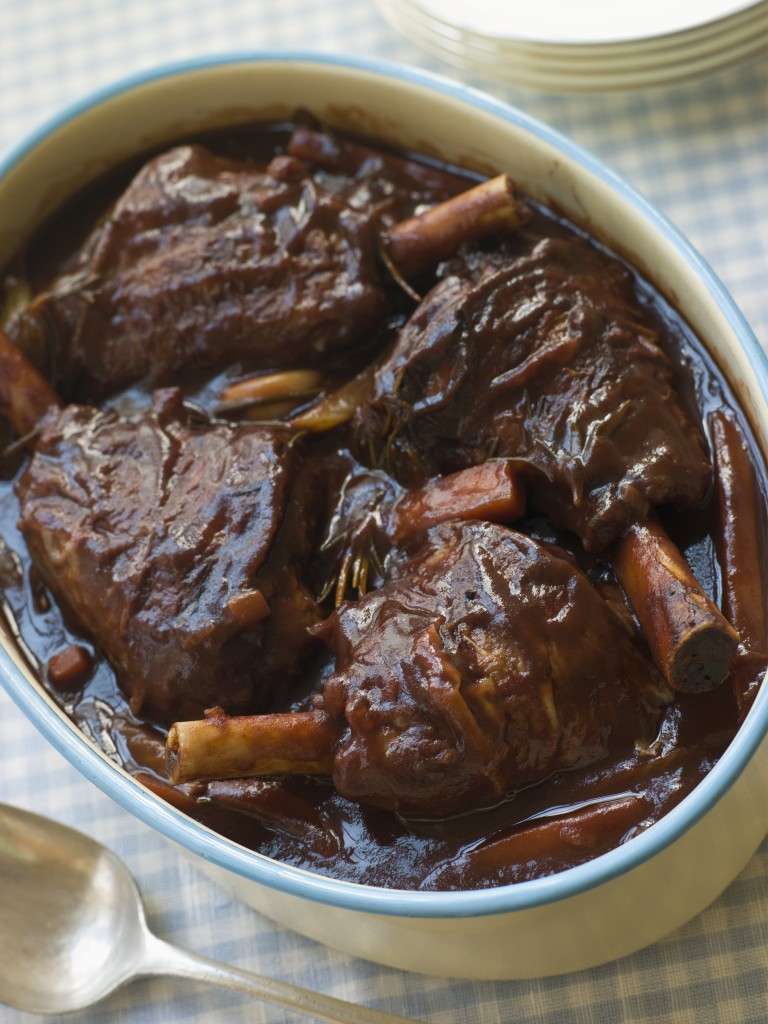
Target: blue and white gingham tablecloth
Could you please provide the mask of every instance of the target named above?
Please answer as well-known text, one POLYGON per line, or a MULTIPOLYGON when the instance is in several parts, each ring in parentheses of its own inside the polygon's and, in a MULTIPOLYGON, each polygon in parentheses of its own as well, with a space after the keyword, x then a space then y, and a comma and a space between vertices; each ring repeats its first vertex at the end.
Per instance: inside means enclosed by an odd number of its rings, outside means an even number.
MULTIPOLYGON (((620 962, 570 976, 527 982, 475 983, 411 975, 356 960, 286 931, 232 900, 168 847, 167 843, 101 793, 48 746, 0 688, 0 799, 58 818, 109 845, 127 862, 145 895, 150 925, 170 941, 212 957, 356 1001, 436 1024, 760 1024, 768 1022, 768 841, 740 876, 711 908, 669 938, 620 962)), ((497 85, 481 78, 465 79, 547 122, 602 158, 646 195, 684 232, 723 280, 763 344, 768 347, 768 59, 666 90, 563 97, 497 85)), ((371 56, 459 76, 397 35, 368 0, 13 0, 0 0, 0 152, 69 102, 130 73, 171 60, 250 49, 288 49, 371 56)), ((235 995, 174 980, 137 981, 92 1010, 62 1019, 90 1024, 253 1024, 287 1022, 290 1015, 235 995)), ((37 1018, 0 1006, 0 1024, 28 1024, 37 1018)))

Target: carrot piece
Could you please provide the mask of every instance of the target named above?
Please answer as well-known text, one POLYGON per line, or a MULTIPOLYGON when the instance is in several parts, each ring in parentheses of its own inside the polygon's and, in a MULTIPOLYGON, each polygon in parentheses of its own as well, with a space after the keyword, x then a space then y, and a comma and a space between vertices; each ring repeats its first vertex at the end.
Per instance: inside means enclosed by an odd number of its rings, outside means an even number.
POLYGON ((519 519, 525 511, 526 496, 521 480, 508 460, 493 460, 431 481, 423 487, 406 493, 396 502, 391 519, 391 530, 394 541, 401 541, 411 535, 450 519, 480 519, 504 523, 519 519))
POLYGON ((48 679, 52 685, 61 690, 67 690, 72 689, 80 685, 92 671, 92 659, 89 651, 81 646, 72 644, 51 657, 48 664, 48 679))
POLYGON ((299 397, 315 393, 322 385, 322 374, 315 370, 287 370, 274 373, 258 375, 234 382, 226 387, 222 394, 222 400, 226 403, 236 403, 248 401, 271 401, 288 398, 299 397))
POLYGON ((735 418, 727 410, 717 410, 710 418, 722 533, 720 553, 723 574, 724 606, 729 619, 739 634, 741 641, 735 659, 732 682, 739 712, 743 717, 749 709, 758 689, 768 661, 768 610, 766 606, 766 587, 757 511, 763 500, 758 493, 754 470, 748 451, 747 441, 735 418))
POLYGON ((33 431, 44 414, 51 407, 58 407, 62 403, 58 395, 34 366, 27 359, 4 331, 0 328, 0 414, 7 418, 18 435, 24 437, 33 431))
POLYGON ((575 847, 598 847, 606 838, 613 845, 647 818, 651 810, 651 804, 645 797, 629 794, 618 798, 603 800, 555 817, 533 821, 500 838, 487 840, 470 852, 468 861, 473 870, 479 870, 486 876, 507 865, 562 857, 575 847))

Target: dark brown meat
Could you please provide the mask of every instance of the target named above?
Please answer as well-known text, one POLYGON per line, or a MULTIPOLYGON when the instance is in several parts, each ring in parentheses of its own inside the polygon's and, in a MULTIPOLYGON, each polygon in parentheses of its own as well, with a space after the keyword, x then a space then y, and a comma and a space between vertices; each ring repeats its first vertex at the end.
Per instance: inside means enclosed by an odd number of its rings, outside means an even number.
POLYGON ((634 291, 632 278, 622 265, 577 236, 565 233, 544 240, 524 228, 504 251, 480 254, 440 281, 415 312, 377 375, 374 398, 358 413, 357 428, 363 449, 373 447, 407 484, 483 461, 492 454, 521 460, 526 468, 531 505, 548 514, 557 525, 575 531, 589 550, 603 549, 631 522, 646 518, 651 507, 667 502, 681 508, 696 504, 705 494, 711 473, 701 435, 684 411, 676 393, 673 369, 634 291))
POLYGON ((627 627, 568 556, 505 527, 479 522, 451 522, 432 529, 420 549, 401 565, 395 579, 355 603, 346 603, 314 630, 335 650, 336 670, 327 680, 318 707, 346 723, 333 758, 334 783, 342 796, 415 816, 442 817, 497 802, 509 792, 540 782, 554 772, 599 761, 610 751, 631 750, 635 740, 652 740, 661 707, 672 695, 652 665, 639 652, 627 627))
POLYGON ((67 397, 95 401, 135 381, 146 379, 153 385, 175 383, 175 371, 220 366, 240 360, 249 363, 269 355, 269 365, 320 366, 330 353, 344 348, 377 329, 386 308, 376 260, 377 227, 370 208, 354 208, 343 196, 324 189, 298 160, 277 157, 266 169, 213 155, 201 146, 181 146, 147 163, 84 245, 74 268, 59 277, 12 328, 18 336, 44 320, 58 338, 61 392, 67 397))
POLYGON ((129 418, 79 405, 49 413, 43 421, 34 456, 16 486, 21 510, 20 524, 35 562, 56 594, 104 649, 135 711, 162 720, 201 715, 206 708, 218 704, 233 713, 268 709, 276 695, 284 698, 313 644, 306 627, 319 619, 318 608, 301 581, 299 567, 311 543, 313 497, 289 432, 260 426, 196 425, 188 424, 177 389, 155 393, 153 409, 129 418))

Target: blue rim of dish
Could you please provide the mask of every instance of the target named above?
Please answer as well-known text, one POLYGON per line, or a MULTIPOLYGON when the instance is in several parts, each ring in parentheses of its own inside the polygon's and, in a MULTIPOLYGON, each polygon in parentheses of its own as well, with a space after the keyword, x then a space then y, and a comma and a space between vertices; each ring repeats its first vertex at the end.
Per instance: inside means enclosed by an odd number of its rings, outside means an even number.
MULTIPOLYGON (((211 864, 284 893, 341 908, 400 917, 437 918, 481 916, 513 912, 569 899, 625 874, 663 851, 703 818, 734 784, 768 733, 768 686, 763 685, 737 739, 698 786, 677 806, 645 832, 617 848, 586 863, 547 877, 488 889, 453 892, 423 892, 380 888, 338 880, 274 861, 211 832, 141 786, 90 744, 49 700, 24 680, 7 652, 0 647, 0 681, 36 728, 77 770, 128 811, 172 841, 211 864)), ((356 71, 426 88, 522 128, 568 156, 616 192, 657 228, 705 284, 744 348, 764 399, 768 403, 768 358, 720 279, 680 232, 631 185, 587 151, 543 123, 489 95, 436 74, 379 60, 289 50, 268 52, 243 52, 182 61, 139 72, 96 90, 47 121, 0 158, 0 180, 41 141, 77 117, 123 93, 187 73, 240 64, 293 63, 356 71)))

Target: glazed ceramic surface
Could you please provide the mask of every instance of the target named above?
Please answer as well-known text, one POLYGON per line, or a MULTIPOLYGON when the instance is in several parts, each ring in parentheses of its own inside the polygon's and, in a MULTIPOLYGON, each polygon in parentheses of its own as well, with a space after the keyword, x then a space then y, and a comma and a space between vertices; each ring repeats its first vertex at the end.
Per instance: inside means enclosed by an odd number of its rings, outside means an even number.
MULTIPOLYGON (((407 970, 471 978, 513 979, 562 973, 600 964, 652 943, 698 913, 722 891, 748 861, 768 830, 768 689, 764 687, 739 734, 716 767, 687 799, 644 833, 603 857, 555 876, 490 890, 449 893, 393 891, 340 882, 268 860, 210 832, 142 788, 72 726, 37 683, 11 633, 0 623, 0 678, 13 697, 49 741, 101 789, 191 855, 206 873, 276 921, 344 951, 407 970)), ((633 262, 680 309, 713 354, 740 397, 765 456, 768 451, 768 364, 761 348, 715 276, 672 226, 613 172, 548 128, 485 96, 419 72, 360 62, 295 55, 278 57, 245 55, 149 73, 98 95, 67 112, 6 157, 0 167, 0 265, 53 209, 99 174, 137 152, 202 129, 287 118, 303 107, 331 125, 482 171, 508 171, 524 191, 558 209, 633 262)))

